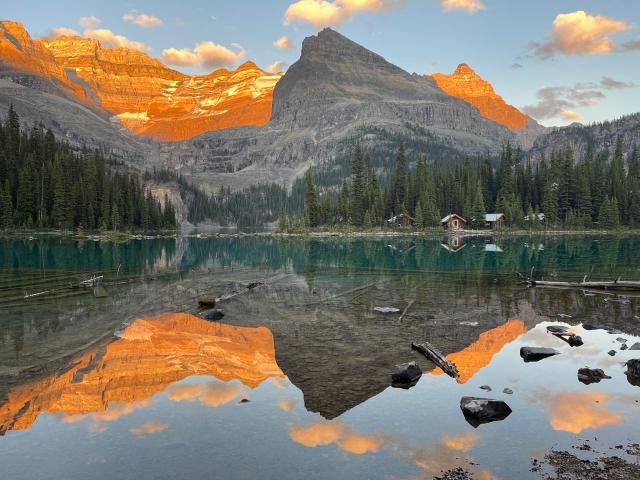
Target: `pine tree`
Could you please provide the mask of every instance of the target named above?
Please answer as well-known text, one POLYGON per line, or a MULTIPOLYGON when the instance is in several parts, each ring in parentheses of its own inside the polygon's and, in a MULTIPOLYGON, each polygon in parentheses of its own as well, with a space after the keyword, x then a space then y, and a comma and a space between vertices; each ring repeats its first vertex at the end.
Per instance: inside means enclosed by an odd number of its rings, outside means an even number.
POLYGON ((308 226, 313 228, 318 226, 318 202, 314 180, 311 172, 308 172, 306 176, 305 206, 304 204, 305 212, 305 216, 308 226))
POLYGON ((480 181, 478 181, 476 186, 475 193, 473 200, 470 214, 471 224, 473 228, 483 227, 485 223, 486 211, 480 181))
POLYGON ((352 183, 351 194, 350 211, 351 223, 356 226, 362 226, 364 222, 364 217, 366 208, 365 185, 365 175, 364 156, 360 144, 358 144, 354 151, 352 162, 352 183))

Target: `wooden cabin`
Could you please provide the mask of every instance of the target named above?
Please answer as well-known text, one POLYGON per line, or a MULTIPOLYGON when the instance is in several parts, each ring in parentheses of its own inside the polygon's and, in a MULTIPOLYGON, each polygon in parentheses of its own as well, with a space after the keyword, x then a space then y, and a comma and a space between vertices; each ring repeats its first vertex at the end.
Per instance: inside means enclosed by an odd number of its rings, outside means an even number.
POLYGON ((417 221, 412 217, 408 215, 403 214, 399 214, 387 220, 388 223, 396 225, 400 227, 415 227, 417 221))
POLYGON ((493 213, 485 215, 485 222, 488 227, 493 230, 498 229, 502 227, 506 218, 503 213, 493 213))
POLYGON ((441 220, 441 224, 445 230, 452 231, 463 230, 467 222, 464 218, 457 214, 449 214, 441 220))

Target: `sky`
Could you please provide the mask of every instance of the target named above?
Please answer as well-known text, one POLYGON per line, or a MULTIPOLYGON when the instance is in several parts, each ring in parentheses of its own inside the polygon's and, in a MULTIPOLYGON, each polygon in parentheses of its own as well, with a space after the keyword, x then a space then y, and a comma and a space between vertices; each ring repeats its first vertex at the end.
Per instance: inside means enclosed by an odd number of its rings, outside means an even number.
POLYGON ((125 0, 94 1, 82 0, 2 0, 0 15, 2 19, 22 22, 33 37, 74 33, 99 39, 104 46, 125 46, 143 50, 179 71, 194 74, 207 73, 220 67, 234 67, 250 59, 266 70, 284 70, 298 59, 303 39, 329 26, 408 71, 423 74, 452 72, 459 63, 467 63, 481 76, 493 84, 498 94, 545 125, 564 125, 577 121, 584 123, 614 119, 640 110, 640 0, 183 0, 179 1, 125 0))

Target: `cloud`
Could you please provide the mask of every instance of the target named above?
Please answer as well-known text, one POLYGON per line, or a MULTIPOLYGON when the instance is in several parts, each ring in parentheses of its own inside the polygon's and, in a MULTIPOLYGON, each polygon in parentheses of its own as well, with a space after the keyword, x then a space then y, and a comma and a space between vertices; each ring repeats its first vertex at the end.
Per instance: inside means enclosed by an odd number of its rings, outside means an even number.
POLYGON ((285 71, 287 69, 288 65, 286 62, 282 61, 277 61, 268 66, 267 71, 270 73, 277 73, 285 71))
POLYGON ((161 26, 163 23, 161 19, 155 16, 141 13, 131 12, 122 16, 122 20, 126 22, 132 23, 140 27, 145 28, 150 28, 152 27, 161 26))
POLYGON ((551 58, 557 54, 572 55, 598 55, 607 54, 624 49, 635 49, 633 41, 618 47, 616 46, 611 37, 616 34, 624 32, 632 28, 627 22, 600 15, 593 15, 583 11, 574 12, 557 15, 553 23, 552 30, 547 41, 541 43, 531 42, 530 47, 535 55, 543 59, 551 58))
POLYGON ((521 64, 516 62, 511 65, 511 68, 515 70, 524 68, 525 67, 521 64))
POLYGON ((294 47, 292 40, 288 37, 287 36, 282 36, 272 44, 277 48, 282 49, 293 49, 294 47))
POLYGON ((199 66, 207 68, 215 68, 237 64, 245 55, 245 50, 239 45, 234 43, 232 46, 236 51, 210 41, 198 43, 194 49, 186 48, 179 49, 171 48, 163 50, 162 57, 169 64, 181 66, 199 66))
POLYGON ((583 119, 583 115, 579 113, 571 110, 564 110, 560 112, 560 115, 567 120, 575 121, 579 121, 583 119))
POLYGON ((618 90, 638 87, 638 85, 634 83, 626 82, 619 81, 607 76, 603 76, 601 80, 600 85, 604 88, 610 90, 618 90))
POLYGON ((578 434, 588 429, 598 429, 621 423, 624 419, 621 414, 608 410, 607 406, 611 399, 608 394, 600 392, 562 392, 550 397, 548 408, 552 428, 557 431, 563 431, 578 434))
POLYGON ((329 421, 321 419, 312 424, 303 427, 299 426, 293 426, 289 428, 289 434, 293 441, 307 447, 311 448, 335 444, 341 449, 346 452, 358 455, 362 455, 366 453, 379 451, 384 444, 384 437, 378 434, 370 435, 357 433, 339 421, 329 421))
POLYGON ((537 103, 523 107, 522 111, 528 115, 538 120, 548 120, 560 117, 570 120, 575 120, 579 114, 574 110, 579 107, 591 107, 597 105, 606 95, 600 91, 594 88, 597 85, 589 84, 578 84, 573 87, 546 87, 539 89, 536 95, 538 99, 537 103))
POLYGON ((85 17, 80 17, 79 22, 78 20, 79 25, 83 27, 84 28, 92 28, 100 24, 101 20, 98 18, 94 16, 89 16, 85 17))
POLYGON ((97 40, 105 47, 118 48, 127 48, 141 51, 147 53, 151 51, 151 48, 143 42, 133 41, 122 35, 118 35, 112 32, 111 30, 102 28, 100 29, 94 29, 90 27, 84 30, 84 36, 90 38, 97 40))
POLYGON ((141 437, 161 432, 167 429, 168 427, 167 423, 157 422, 146 422, 139 426, 131 428, 130 432, 136 436, 141 437))
POLYGON ((338 27, 345 22, 351 20, 354 15, 367 12, 381 12, 395 8, 403 4, 405 0, 299 0, 294 3, 290 4, 285 12, 283 21, 284 25, 290 25, 296 23, 307 23, 313 25, 318 31, 325 27, 338 27))
POLYGON ((63 36, 79 36, 80 34, 79 32, 71 28, 65 27, 55 27, 57 28, 52 28, 48 30, 48 38, 57 38, 63 36))
POLYGON ((131 403, 124 403, 120 402, 110 405, 108 409, 103 412, 97 412, 92 414, 93 420, 99 422, 113 422, 118 420, 122 417, 130 414, 139 409, 149 407, 153 402, 149 399, 131 403))
POLYGON ((184 401, 193 401, 197 400, 203 405, 214 408, 229 403, 235 399, 245 394, 244 390, 236 385, 215 381, 198 384, 185 384, 173 386, 168 392, 168 396, 171 400, 179 402, 184 401))
POLYGON ((464 11, 469 14, 472 15, 486 8, 481 0, 437 0, 441 5, 446 12, 455 11, 464 11))
POLYGON ((283 411, 288 412, 292 411, 297 403, 298 402, 294 399, 290 399, 286 400, 281 400, 277 402, 278 407, 283 410, 283 411))

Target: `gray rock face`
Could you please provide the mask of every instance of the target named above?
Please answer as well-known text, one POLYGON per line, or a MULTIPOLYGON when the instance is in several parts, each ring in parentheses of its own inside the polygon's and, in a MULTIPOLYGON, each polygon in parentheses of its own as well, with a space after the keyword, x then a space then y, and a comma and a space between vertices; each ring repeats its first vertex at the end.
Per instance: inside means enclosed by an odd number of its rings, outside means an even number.
MULTIPOLYGON (((434 81, 415 74, 411 74, 388 62, 383 58, 330 29, 325 29, 316 36, 305 38, 300 59, 292 65, 275 87, 271 122, 263 128, 240 128, 209 133, 180 144, 163 144, 158 161, 163 165, 180 169, 190 178, 201 184, 215 173, 217 180, 233 187, 248 183, 271 181, 289 182, 313 164, 333 163, 339 157, 349 155, 353 138, 362 138, 367 130, 382 131, 396 138, 416 138, 450 147, 453 152, 477 153, 498 152, 507 141, 518 143, 516 135, 505 127, 483 117, 475 107, 457 98, 448 95, 436 86, 434 81)), ((366 148, 374 150, 384 142, 374 134, 367 135, 366 148)))
POLYGON ((604 149, 613 154, 618 137, 628 155, 640 141, 640 113, 635 113, 610 122, 603 122, 588 126, 574 125, 556 129, 546 134, 541 135, 536 138, 530 151, 529 156, 536 159, 544 155, 547 159, 554 150, 558 152, 570 146, 575 153, 578 159, 582 159, 586 154, 589 144, 593 144, 596 150, 604 149))

